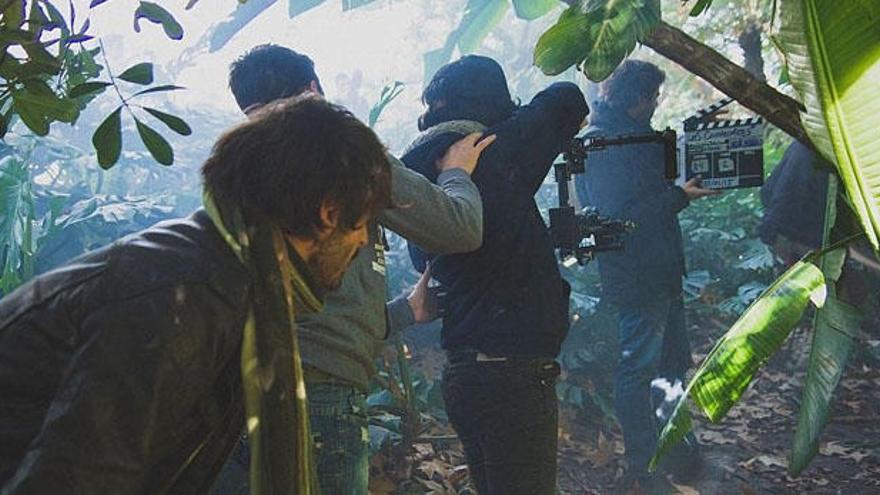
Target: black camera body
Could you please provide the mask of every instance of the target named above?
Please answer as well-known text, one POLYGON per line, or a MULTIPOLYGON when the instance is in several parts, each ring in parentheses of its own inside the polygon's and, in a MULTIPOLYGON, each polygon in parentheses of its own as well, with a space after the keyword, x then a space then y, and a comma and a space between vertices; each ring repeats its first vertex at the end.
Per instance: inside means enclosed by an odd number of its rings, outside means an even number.
POLYGON ((578 212, 570 205, 569 182, 574 174, 583 174, 586 170, 586 163, 589 152, 603 149, 612 146, 641 143, 662 143, 665 151, 665 174, 670 180, 678 176, 677 155, 677 136, 674 130, 667 128, 666 130, 642 135, 631 135, 615 137, 586 137, 573 139, 563 154, 564 161, 553 165, 558 189, 559 206, 549 210, 551 237, 563 263, 568 265, 576 262, 581 265, 588 264, 597 252, 617 250, 623 249, 625 235, 636 226, 632 222, 604 217, 591 207, 578 212))

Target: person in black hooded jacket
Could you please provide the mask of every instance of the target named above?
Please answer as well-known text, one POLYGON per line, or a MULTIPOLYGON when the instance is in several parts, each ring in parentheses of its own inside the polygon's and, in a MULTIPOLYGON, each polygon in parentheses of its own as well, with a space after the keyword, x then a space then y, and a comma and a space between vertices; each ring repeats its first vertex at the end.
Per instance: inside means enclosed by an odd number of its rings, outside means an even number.
POLYGON ((410 249, 415 266, 423 271, 429 259, 432 274, 448 291, 441 339, 448 359, 442 385, 448 416, 462 441, 473 481, 480 494, 555 494, 557 407, 554 384, 560 369, 554 359, 569 327, 569 286, 560 275, 548 230, 533 199, 556 157, 580 129, 589 110, 581 91, 572 83, 555 83, 538 94, 529 104, 518 107, 512 102, 502 68, 491 58, 468 55, 439 69, 422 96, 428 109, 418 122, 423 132, 401 159, 407 166, 434 180, 438 176, 434 161, 461 135, 476 131, 489 131, 498 138, 483 154, 472 178, 483 196, 484 234, 482 247, 470 253, 432 257, 411 244, 410 249))

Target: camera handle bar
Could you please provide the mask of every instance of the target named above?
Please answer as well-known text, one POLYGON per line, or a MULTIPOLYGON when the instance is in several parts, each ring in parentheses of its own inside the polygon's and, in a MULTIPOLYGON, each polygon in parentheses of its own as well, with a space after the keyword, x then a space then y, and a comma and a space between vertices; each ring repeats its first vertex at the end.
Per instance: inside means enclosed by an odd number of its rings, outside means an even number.
POLYGON ((573 175, 585 173, 587 153, 614 146, 650 143, 658 143, 664 146, 666 177, 671 179, 677 177, 677 136, 674 130, 668 128, 663 131, 637 135, 627 135, 608 138, 602 137, 592 137, 574 138, 569 147, 563 154, 564 161, 554 164, 554 173, 557 184, 559 206, 549 210, 551 237, 562 261, 565 266, 585 265, 592 260, 596 252, 624 249, 624 235, 636 226, 631 222, 603 217, 593 208, 586 208, 581 212, 576 212, 570 202, 569 183, 573 175))

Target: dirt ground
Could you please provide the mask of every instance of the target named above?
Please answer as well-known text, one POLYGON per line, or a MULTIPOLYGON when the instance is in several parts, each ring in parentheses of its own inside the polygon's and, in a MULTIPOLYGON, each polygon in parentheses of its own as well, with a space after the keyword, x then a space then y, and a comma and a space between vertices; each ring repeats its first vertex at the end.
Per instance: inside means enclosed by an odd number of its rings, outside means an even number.
MULTIPOLYGON (((695 411, 695 430, 702 446, 704 465, 689 483, 675 486, 680 494, 744 495, 759 494, 880 494, 880 367, 876 360, 865 359, 866 354, 858 349, 835 395, 831 419, 824 432, 819 454, 801 476, 794 478, 787 476, 786 467, 798 412, 809 341, 808 331, 797 331, 779 354, 760 372, 743 398, 719 424, 711 424, 695 411)), ((469 486, 464 458, 454 432, 440 419, 427 414, 423 418, 424 431, 408 456, 377 454, 372 460, 371 493, 378 494, 466 494, 473 493, 469 486)), ((559 494, 610 494, 623 470, 622 462, 623 444, 619 429, 602 418, 584 417, 583 410, 563 405, 560 416, 559 471, 559 494)), ((428 352, 422 366, 437 367, 441 358, 428 352)), ((696 343, 697 357, 712 343, 707 337, 704 342, 696 343)), ((878 347, 880 343, 867 337, 857 345, 878 347)))

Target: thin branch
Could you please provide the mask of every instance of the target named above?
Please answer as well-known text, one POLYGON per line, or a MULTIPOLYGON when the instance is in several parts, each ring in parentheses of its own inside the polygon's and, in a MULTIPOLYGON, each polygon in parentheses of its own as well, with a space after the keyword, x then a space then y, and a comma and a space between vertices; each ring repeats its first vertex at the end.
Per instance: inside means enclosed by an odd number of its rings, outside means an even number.
POLYGON ((107 57, 105 47, 103 43, 103 40, 100 36, 98 39, 101 50, 101 54, 104 61, 105 65, 110 81, 122 104, 133 117, 136 117, 127 100, 122 94, 115 79, 107 57))

